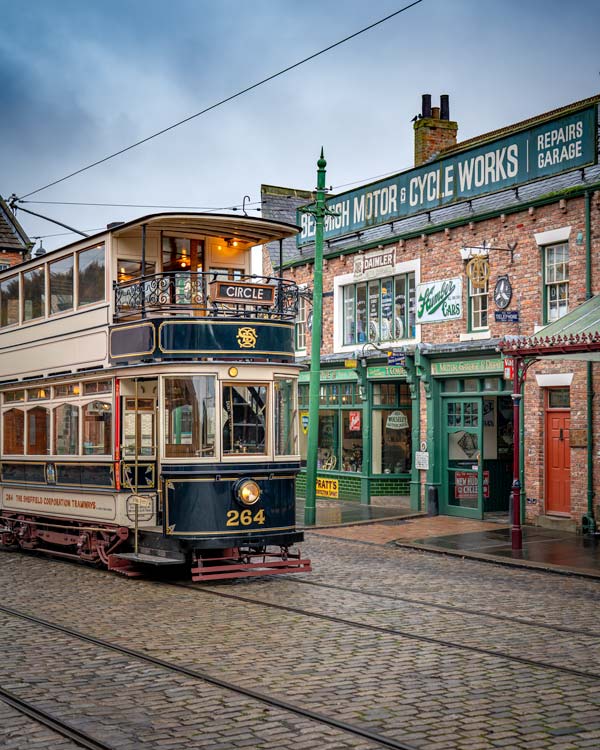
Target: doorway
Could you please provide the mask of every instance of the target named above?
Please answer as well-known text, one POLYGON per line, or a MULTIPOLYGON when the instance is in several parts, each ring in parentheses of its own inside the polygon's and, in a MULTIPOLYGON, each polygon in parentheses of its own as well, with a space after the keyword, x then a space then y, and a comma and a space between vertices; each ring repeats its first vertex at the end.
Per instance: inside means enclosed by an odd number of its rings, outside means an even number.
POLYGON ((561 515, 570 515, 570 393, 568 388, 554 388, 546 390, 545 426, 545 501, 546 513, 561 515))
MULTIPOLYGON (((478 519, 482 519, 484 510, 483 501, 485 493, 482 455, 483 443, 483 397, 471 395, 467 396, 444 399, 443 417, 443 430, 444 474, 442 482, 442 506, 448 514, 478 519)), ((489 496, 489 480, 486 492, 489 496)))

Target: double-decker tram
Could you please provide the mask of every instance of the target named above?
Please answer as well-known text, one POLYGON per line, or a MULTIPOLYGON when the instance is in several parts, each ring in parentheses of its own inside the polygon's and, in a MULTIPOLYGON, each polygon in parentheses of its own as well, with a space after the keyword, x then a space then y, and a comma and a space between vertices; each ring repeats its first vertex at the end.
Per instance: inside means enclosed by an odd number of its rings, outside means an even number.
POLYGON ((194 580, 309 571, 310 563, 295 546, 304 536, 295 527, 295 480, 299 468, 297 398, 298 367, 294 361, 293 333, 299 289, 286 279, 251 276, 251 247, 296 235, 297 226, 262 219, 213 214, 163 213, 108 227, 105 231, 3 271, 0 275, 0 388, 1 404, 0 541, 4 546, 43 551, 94 563, 133 576, 150 566, 187 565, 194 580))

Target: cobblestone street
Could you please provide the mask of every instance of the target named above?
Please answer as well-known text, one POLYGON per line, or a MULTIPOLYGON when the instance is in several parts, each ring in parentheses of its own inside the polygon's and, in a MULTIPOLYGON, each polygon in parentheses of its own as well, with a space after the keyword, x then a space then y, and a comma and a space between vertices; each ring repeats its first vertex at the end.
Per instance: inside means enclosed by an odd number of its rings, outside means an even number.
MULTIPOLYGON (((0 551, 1 637, 0 686, 115 748, 296 748, 377 748, 385 744, 292 712, 169 668, 169 664, 211 676, 364 730, 396 747, 451 750, 600 748, 600 593, 598 581, 506 567, 309 533, 303 551, 312 557, 315 572, 311 575, 184 587, 150 580, 130 580, 78 565, 0 551), (163 660, 162 667, 23 618, 20 612, 163 660)), ((0 748, 70 748, 76 746, 0 702, 0 748)))

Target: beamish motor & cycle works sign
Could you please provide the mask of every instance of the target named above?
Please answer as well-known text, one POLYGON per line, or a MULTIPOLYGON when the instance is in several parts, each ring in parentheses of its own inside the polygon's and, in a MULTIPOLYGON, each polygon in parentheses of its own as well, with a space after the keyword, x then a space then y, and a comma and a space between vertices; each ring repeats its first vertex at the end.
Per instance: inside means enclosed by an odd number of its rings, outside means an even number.
MULTIPOLYGON (((563 116, 428 164, 329 198, 326 207, 336 214, 325 216, 324 236, 325 240, 362 230, 421 212, 512 187, 594 163, 596 159, 596 124, 595 105, 563 116)), ((315 217, 299 209, 296 222, 303 228, 297 238, 298 247, 313 242, 315 235, 315 217)))

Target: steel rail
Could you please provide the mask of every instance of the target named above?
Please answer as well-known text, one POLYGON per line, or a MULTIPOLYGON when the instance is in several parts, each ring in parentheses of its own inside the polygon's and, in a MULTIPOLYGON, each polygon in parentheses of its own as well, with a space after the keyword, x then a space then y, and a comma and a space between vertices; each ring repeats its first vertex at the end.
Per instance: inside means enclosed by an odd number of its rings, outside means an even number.
MULTIPOLYGON (((360 726, 354 725, 274 697, 260 691, 253 690, 213 676, 205 672, 174 664, 125 646, 121 646, 50 621, 4 606, 0 606, 0 611, 10 615, 79 639, 97 646, 107 649, 188 677, 201 680, 220 688, 228 690, 261 702, 267 705, 284 710, 342 731, 371 741, 392 750, 418 750, 415 746, 371 731, 360 726)), ((103 750, 114 750, 106 746, 101 746, 103 750)))
POLYGON ((516 662, 538 668, 549 669, 581 677, 600 681, 600 673, 592 673, 577 669, 504 653, 482 647, 466 645, 443 639, 422 635, 418 635, 408 631, 369 624, 281 604, 277 604, 238 595, 215 591, 210 589, 197 587, 192 584, 168 583, 162 585, 175 586, 201 593, 258 605, 278 610, 315 618, 335 623, 384 634, 397 636, 426 643, 472 652, 483 655, 516 662))
POLYGON ((94 738, 41 709, 37 708, 32 704, 21 699, 12 693, 0 687, 0 700, 14 709, 40 723, 87 750, 115 750, 114 747, 94 738))
POLYGON ((496 614, 484 611, 416 599, 409 597, 387 594, 361 589, 354 588, 289 577, 282 574, 280 580, 290 581, 295 583, 308 585, 316 587, 342 591, 349 593, 362 595, 438 609, 453 613, 466 614, 493 619, 504 622, 517 623, 532 627, 537 627, 553 631, 576 635, 582 635, 600 639, 600 632, 583 629, 577 629, 559 625, 554 625, 512 616, 496 614))

